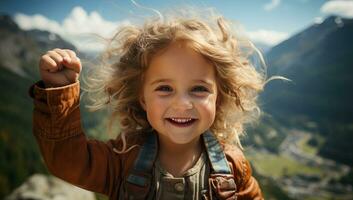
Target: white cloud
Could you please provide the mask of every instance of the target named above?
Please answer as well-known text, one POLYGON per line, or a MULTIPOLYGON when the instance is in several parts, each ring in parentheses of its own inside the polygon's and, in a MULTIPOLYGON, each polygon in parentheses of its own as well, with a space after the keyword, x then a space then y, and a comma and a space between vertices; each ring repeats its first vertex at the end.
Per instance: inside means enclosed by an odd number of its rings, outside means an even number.
POLYGON ((75 7, 68 16, 64 19, 62 23, 57 22, 49 19, 44 16, 39 14, 31 16, 19 13, 15 15, 14 19, 21 28, 25 30, 36 29, 45 30, 56 33, 60 35, 64 38, 71 42, 79 49, 83 51, 93 51, 102 50, 103 46, 102 42, 98 41, 98 37, 94 37, 94 35, 98 35, 104 37, 110 37, 114 32, 119 25, 129 23, 128 21, 116 22, 107 21, 101 17, 99 13, 94 11, 88 14, 82 7, 75 7))
POLYGON ((263 8, 265 9, 263 10, 270 11, 274 9, 279 6, 279 5, 281 1, 282 0, 271 0, 271 2, 266 3, 263 8))
POLYGON ((252 42, 265 44, 266 45, 273 46, 283 41, 288 38, 289 38, 289 34, 288 33, 275 31, 269 30, 259 29, 261 30, 253 31, 249 31, 247 32, 247 36, 249 37, 252 42))
POLYGON ((320 24, 324 21, 323 17, 315 17, 314 20, 314 24, 320 24))
POLYGON ((343 0, 335 0, 331 1, 328 1, 324 3, 320 9, 321 12, 325 14, 334 15, 336 15, 347 18, 353 18, 353 1, 343 0))
POLYGON ((15 15, 14 19, 21 28, 25 30, 35 29, 46 30, 52 32, 58 33, 61 31, 61 27, 60 24, 55 21, 48 19, 45 16, 38 14, 31 16, 30 16, 23 14, 20 13, 15 15))
MULTIPOLYGON (((56 33, 74 44, 81 51, 98 51, 104 48, 103 42, 98 40, 100 38, 92 36, 95 34, 105 37, 110 37, 111 35, 120 25, 129 23, 128 21, 112 22, 104 19, 96 12, 87 13, 82 7, 75 7, 67 17, 60 23, 37 14, 32 16, 21 14, 16 14, 14 19, 21 28, 25 30, 36 29, 45 30, 56 33)), ((275 45, 289 37, 288 33, 280 32, 270 30, 244 31, 244 33, 254 42, 272 46, 275 45)))

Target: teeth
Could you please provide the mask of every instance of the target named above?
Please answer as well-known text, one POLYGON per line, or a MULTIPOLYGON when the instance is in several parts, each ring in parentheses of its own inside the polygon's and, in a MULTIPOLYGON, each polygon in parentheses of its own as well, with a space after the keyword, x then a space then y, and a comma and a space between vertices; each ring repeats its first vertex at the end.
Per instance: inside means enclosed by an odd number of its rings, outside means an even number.
POLYGON ((174 121, 180 123, 184 123, 188 122, 192 120, 192 118, 181 118, 183 119, 179 118, 170 118, 174 121))

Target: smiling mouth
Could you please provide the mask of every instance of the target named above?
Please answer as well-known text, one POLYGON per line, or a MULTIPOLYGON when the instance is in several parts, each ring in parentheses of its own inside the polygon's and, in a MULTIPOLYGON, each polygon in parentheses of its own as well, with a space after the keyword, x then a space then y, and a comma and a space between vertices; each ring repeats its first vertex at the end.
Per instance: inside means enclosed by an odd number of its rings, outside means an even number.
POLYGON ((173 118, 166 118, 167 121, 176 126, 181 127, 186 127, 191 125, 198 119, 190 118, 175 118, 171 117, 173 118))

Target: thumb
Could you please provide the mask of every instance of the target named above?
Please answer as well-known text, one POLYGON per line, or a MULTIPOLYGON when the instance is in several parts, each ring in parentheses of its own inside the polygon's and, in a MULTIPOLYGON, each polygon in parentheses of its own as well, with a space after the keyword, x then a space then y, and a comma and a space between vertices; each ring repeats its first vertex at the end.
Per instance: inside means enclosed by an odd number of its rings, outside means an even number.
POLYGON ((78 57, 68 58, 66 56, 63 60, 63 63, 65 67, 74 71, 77 73, 80 73, 82 69, 82 67, 80 59, 78 57))

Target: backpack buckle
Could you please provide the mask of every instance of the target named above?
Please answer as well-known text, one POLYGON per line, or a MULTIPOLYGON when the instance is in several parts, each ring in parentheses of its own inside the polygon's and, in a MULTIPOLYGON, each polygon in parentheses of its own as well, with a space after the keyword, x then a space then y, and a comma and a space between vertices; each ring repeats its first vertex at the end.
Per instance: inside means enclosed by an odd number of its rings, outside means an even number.
POLYGON ((216 197, 216 199, 232 200, 236 200, 237 198, 236 194, 237 188, 234 180, 234 176, 229 174, 211 174, 209 180, 209 196, 212 197, 216 197))

